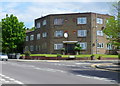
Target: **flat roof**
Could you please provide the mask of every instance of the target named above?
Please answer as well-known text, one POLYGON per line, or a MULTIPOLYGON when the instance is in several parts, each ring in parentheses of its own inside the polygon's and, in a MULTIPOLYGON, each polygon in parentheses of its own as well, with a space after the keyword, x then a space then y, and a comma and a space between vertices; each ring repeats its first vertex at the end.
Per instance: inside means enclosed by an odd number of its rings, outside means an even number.
POLYGON ((82 13, 69 13, 57 14, 51 14, 44 16, 43 16, 39 18, 34 19, 36 20, 50 16, 54 16, 63 15, 73 15, 86 14, 96 14, 101 15, 110 16, 112 15, 107 14, 103 14, 91 12, 86 12, 82 13))

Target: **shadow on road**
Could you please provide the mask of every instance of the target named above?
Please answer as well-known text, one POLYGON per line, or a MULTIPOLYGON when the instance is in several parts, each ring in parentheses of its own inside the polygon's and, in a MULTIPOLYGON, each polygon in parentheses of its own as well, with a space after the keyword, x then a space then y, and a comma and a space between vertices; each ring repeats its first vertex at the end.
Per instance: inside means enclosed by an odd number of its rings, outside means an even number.
POLYGON ((111 80, 115 80, 116 82, 120 83, 120 73, 107 71, 101 70, 84 70, 78 69, 80 70, 72 70, 70 71, 71 73, 79 75, 80 74, 81 75, 90 76, 97 77, 106 78, 111 80))

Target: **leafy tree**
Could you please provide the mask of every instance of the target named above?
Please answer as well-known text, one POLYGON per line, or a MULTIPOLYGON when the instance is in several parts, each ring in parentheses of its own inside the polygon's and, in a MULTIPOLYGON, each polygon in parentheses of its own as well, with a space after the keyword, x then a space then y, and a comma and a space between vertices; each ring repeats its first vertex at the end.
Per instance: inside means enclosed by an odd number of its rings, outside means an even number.
MULTIPOLYGON (((107 22, 106 22, 106 28, 103 30, 104 33, 111 38, 108 38, 108 40, 110 40, 112 42, 112 44, 118 47, 120 46, 120 11, 119 12, 120 8, 118 7, 119 5, 118 4, 113 4, 113 8, 115 10, 115 12, 117 12, 117 15, 115 15, 115 17, 112 17, 107 20, 107 22), (110 37, 111 36, 111 37, 110 37)), ((119 3, 120 4, 120 2, 119 3)))
POLYGON ((80 44, 76 43, 74 49, 75 50, 77 55, 81 54, 80 53, 80 50, 82 50, 82 47, 80 47, 80 44))
POLYGON ((33 27, 31 28, 27 28, 26 31, 29 30, 29 31, 33 31, 37 28, 33 27))
POLYGON ((0 52, 2 52, 2 22, 0 22, 0 52))
POLYGON ((12 14, 10 16, 6 15, 6 18, 2 19, 2 34, 3 32, 2 37, 2 48, 3 46, 2 51, 5 53, 17 53, 20 52, 18 53, 22 52, 22 49, 24 41, 25 35, 26 37, 24 23, 23 22, 19 22, 17 18, 17 17, 12 14))

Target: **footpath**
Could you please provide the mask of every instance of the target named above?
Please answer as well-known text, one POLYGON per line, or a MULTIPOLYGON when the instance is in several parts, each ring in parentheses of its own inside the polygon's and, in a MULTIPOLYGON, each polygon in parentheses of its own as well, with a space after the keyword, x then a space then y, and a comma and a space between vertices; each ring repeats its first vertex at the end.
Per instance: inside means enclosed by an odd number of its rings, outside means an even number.
POLYGON ((101 69, 110 70, 111 71, 115 71, 120 73, 120 63, 119 62, 117 63, 112 63, 100 64, 96 64, 95 67, 101 69))

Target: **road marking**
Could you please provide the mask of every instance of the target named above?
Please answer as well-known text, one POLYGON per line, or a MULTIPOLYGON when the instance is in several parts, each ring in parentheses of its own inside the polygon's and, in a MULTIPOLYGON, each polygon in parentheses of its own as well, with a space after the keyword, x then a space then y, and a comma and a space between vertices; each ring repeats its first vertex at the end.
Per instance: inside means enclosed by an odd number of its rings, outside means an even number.
POLYGON ((53 72, 57 72, 66 73, 65 71, 55 69, 47 68, 43 68, 35 67, 34 69, 45 71, 53 72))
POLYGON ((110 80, 106 78, 96 77, 89 76, 81 75, 75 75, 77 76, 86 78, 93 79, 101 80, 105 81, 109 81, 114 83, 118 83, 114 80, 110 80))
POLYGON ((2 83, 9 83, 9 82, 13 82, 14 85, 16 82, 17 84, 24 84, 21 82, 5 75, 2 74, 0 74, 1 77, 3 77, 3 78, 0 78, 0 81, 2 81, 2 83), (8 80, 6 80, 7 78, 8 80), (4 78, 4 79, 3 78, 4 78))

